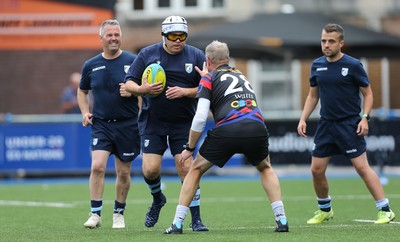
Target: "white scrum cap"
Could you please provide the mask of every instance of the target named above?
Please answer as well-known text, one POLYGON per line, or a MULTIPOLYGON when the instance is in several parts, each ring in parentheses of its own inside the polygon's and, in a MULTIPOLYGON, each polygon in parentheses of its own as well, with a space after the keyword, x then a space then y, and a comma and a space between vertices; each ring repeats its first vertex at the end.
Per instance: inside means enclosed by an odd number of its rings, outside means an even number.
POLYGON ((172 32, 181 32, 188 33, 188 27, 187 22, 185 18, 180 16, 169 16, 163 21, 162 26, 162 33, 166 34, 172 32))

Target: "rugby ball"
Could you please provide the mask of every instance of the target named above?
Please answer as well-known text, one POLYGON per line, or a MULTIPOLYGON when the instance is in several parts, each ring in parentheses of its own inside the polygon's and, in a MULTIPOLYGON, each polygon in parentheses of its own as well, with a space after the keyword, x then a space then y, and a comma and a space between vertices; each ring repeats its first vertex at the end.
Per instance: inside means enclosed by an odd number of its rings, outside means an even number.
MULTIPOLYGON (((163 89, 165 88, 166 82, 166 77, 165 72, 162 66, 158 64, 154 63, 147 66, 142 75, 142 81, 146 75, 147 76, 148 76, 147 82, 150 84, 152 84, 158 82, 162 82, 163 84, 163 89)), ((150 97, 155 97, 159 95, 149 94, 150 97)))

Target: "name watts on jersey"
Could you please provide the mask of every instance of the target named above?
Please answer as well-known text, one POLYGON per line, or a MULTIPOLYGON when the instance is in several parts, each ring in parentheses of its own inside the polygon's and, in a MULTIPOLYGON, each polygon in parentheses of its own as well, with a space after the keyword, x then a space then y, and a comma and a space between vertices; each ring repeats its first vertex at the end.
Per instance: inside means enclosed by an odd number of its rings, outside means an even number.
POLYGON ((101 66, 99 67, 94 68, 93 67, 92 72, 96 71, 107 68, 105 66, 101 66))
POLYGON ((326 67, 319 67, 321 68, 317 68, 316 71, 326 71, 329 69, 326 67))

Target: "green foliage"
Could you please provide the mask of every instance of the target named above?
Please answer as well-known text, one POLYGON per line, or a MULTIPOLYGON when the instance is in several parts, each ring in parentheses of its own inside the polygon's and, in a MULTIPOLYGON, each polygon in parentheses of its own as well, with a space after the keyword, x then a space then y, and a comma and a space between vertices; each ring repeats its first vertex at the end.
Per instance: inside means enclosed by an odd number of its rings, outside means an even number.
MULTIPOLYGON (((270 205, 258 179, 229 180, 206 178, 201 182, 201 208, 203 221, 209 228, 210 232, 193 232, 188 227, 191 220, 190 214, 185 221, 184 235, 167 235, 161 234, 172 222, 178 199, 180 183, 177 179, 165 179, 165 191, 168 201, 161 213, 159 221, 154 228, 145 228, 144 217, 151 200, 148 189, 141 178, 132 180, 125 216, 126 229, 116 230, 111 228, 113 204, 115 190, 114 181, 109 179, 106 183, 102 215, 103 225, 100 229, 85 229, 83 225, 90 210, 89 187, 86 179, 80 182, 49 180, 31 183, 0 185, 0 241, 145 241, 219 241, 357 241, 394 241, 399 239, 399 224, 376 225, 370 222, 359 222, 353 220, 375 220, 377 213, 373 199, 360 179, 331 179, 330 184, 335 218, 320 225, 307 225, 306 220, 312 217, 317 205, 311 180, 281 180, 281 187, 286 211, 290 227, 290 233, 273 233, 275 224, 270 205)), ((400 187, 400 178, 389 178, 389 184, 384 187, 387 196, 390 200, 392 210, 400 216, 398 188, 400 187)))

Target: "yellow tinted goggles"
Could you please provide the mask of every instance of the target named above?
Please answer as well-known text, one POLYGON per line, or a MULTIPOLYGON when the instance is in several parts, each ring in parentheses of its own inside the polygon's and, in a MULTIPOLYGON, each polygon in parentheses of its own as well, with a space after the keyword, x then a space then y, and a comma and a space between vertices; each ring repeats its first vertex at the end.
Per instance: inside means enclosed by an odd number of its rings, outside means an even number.
POLYGON ((168 40, 172 41, 176 42, 175 41, 179 39, 181 42, 186 40, 188 35, 187 33, 183 33, 179 34, 171 32, 171 33, 164 34, 163 32, 163 36, 165 36, 168 40))

